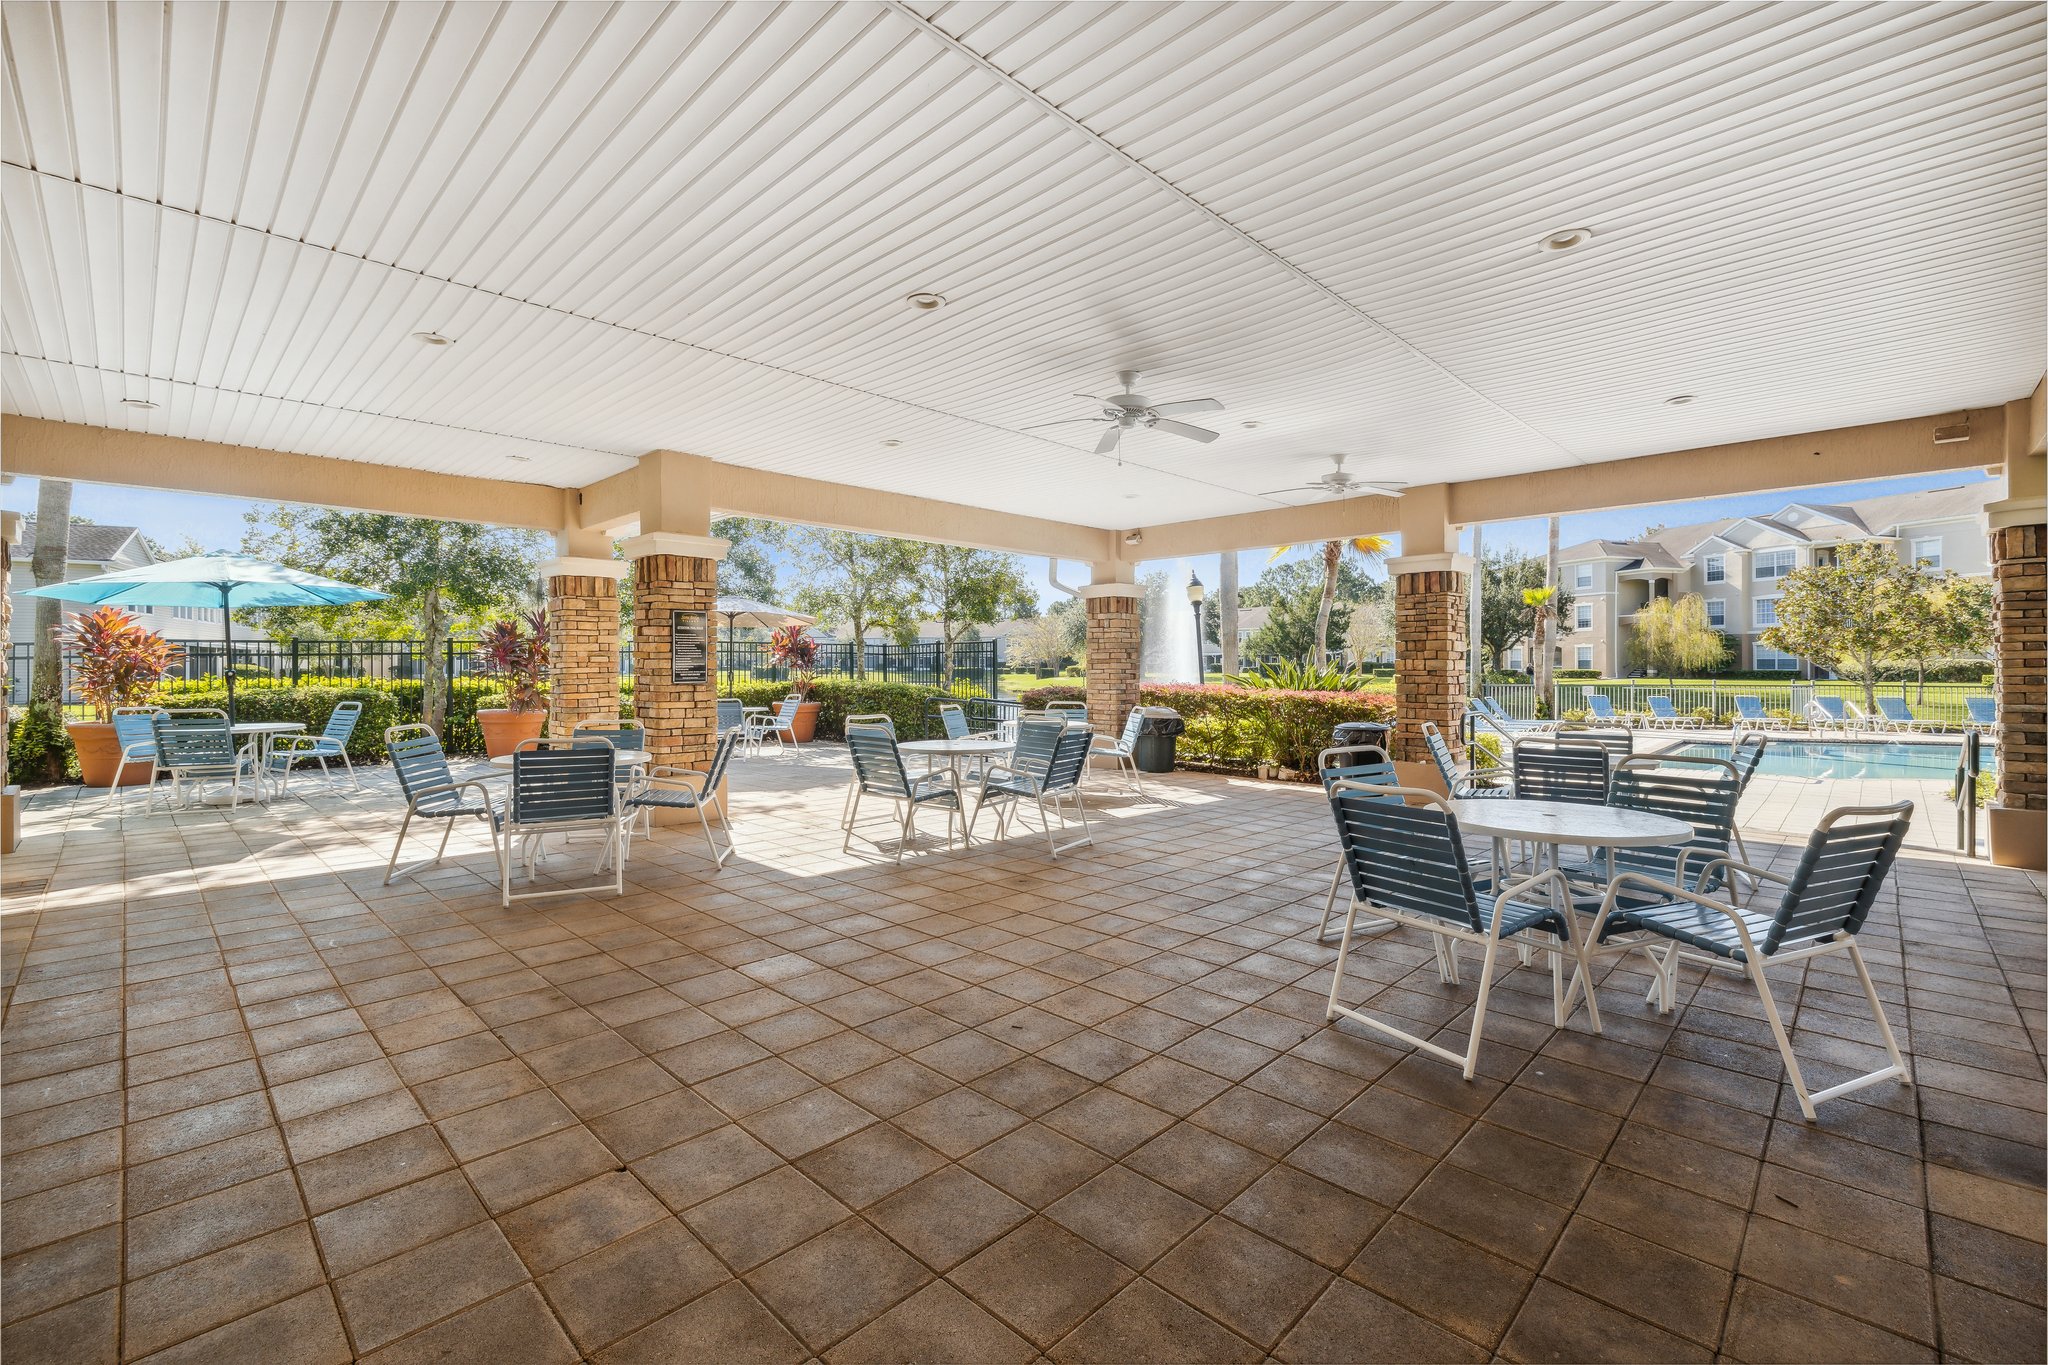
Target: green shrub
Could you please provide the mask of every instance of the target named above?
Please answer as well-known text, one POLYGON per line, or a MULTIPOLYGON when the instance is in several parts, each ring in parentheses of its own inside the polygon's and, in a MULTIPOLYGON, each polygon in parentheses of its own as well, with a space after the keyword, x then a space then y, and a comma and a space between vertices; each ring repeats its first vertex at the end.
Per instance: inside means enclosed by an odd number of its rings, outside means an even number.
POLYGON ((65 729, 60 711, 50 706, 33 705, 14 710, 9 717, 8 781, 26 785, 52 783, 79 777, 79 770, 75 752, 65 729))
MULTIPOLYGON (((927 704, 950 696, 941 688, 916 684, 829 676, 816 679, 809 698, 820 706, 815 736, 821 739, 844 740, 846 717, 861 714, 889 714, 900 737, 907 739, 923 737, 927 704)), ((748 706, 776 706, 791 692, 790 682, 739 681, 721 694, 736 697, 748 706)))
POLYGON ((1574 669, 1558 669, 1554 671, 1553 676, 1555 680, 1567 680, 1596 679, 1602 677, 1599 669, 1574 669))
MULTIPOLYGON (((282 679, 257 679, 236 684, 236 719, 243 721, 299 721, 313 734, 323 728, 337 703, 353 700, 363 703, 363 711, 348 746, 351 758, 365 762, 385 759, 384 732, 388 727, 419 722, 423 685, 419 680, 375 680, 304 676, 296 686, 282 679)), ((475 714, 479 707, 504 700, 501 686, 482 680, 463 678, 450 683, 449 705, 442 740, 449 754, 480 755, 485 751, 475 714)), ((159 686, 151 703, 172 708, 227 708, 225 687, 211 679, 189 682, 171 681, 159 686)))
MULTIPOLYGON (((1368 691, 1324 692, 1212 685, 1158 684, 1140 687, 1139 704, 1168 706, 1180 713, 1187 726, 1177 745, 1178 758, 1191 763, 1248 772, 1262 762, 1298 770, 1312 770, 1317 753, 1329 746, 1334 726, 1345 721, 1393 722, 1394 702, 1389 694, 1368 691)), ((1048 687, 1028 691, 1019 699, 1026 709, 1041 709, 1050 700, 1085 700, 1084 688, 1048 687)), ((1122 718, 1096 718, 1098 726, 1120 726, 1122 718)))

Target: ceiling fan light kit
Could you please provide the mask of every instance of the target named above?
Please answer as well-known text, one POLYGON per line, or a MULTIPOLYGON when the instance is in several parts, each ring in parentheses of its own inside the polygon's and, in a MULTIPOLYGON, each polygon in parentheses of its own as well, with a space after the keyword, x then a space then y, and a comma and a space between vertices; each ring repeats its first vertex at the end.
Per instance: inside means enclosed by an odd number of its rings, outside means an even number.
POLYGON ((1224 411, 1224 404, 1219 400, 1208 398, 1158 403, 1135 391, 1138 373, 1124 370, 1117 375, 1123 392, 1107 397, 1079 394, 1073 396, 1101 405, 1100 416, 1038 424, 1025 430, 1085 422, 1106 424, 1106 428, 1095 449, 1095 454, 1106 455, 1117 451, 1124 432, 1139 430, 1158 431, 1206 444, 1218 439, 1218 432, 1172 419, 1182 416, 1224 411))
POLYGON ((1390 497, 1400 497, 1407 486, 1406 482, 1393 480, 1366 480, 1347 472, 1344 467, 1346 456, 1340 453, 1329 456, 1334 466, 1332 471, 1309 483, 1268 491, 1260 496, 1270 497, 1306 491, 1332 497, 1347 497, 1361 493, 1390 497))

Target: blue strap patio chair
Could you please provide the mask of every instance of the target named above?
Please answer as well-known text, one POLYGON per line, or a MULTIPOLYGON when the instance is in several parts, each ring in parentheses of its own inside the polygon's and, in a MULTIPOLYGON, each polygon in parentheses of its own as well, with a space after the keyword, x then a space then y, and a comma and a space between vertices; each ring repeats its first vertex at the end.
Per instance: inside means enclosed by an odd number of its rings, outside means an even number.
POLYGON ((952 703, 942 703, 938 709, 940 718, 946 738, 956 740, 972 738, 971 726, 962 707, 952 703))
POLYGON ((633 816, 621 806, 614 747, 599 735, 578 739, 523 739, 514 750, 510 786, 498 826, 498 859, 502 906, 521 900, 605 891, 622 895, 626 828, 633 816), (612 870, 610 879, 572 886, 552 885, 515 894, 512 890, 513 840, 521 843, 528 883, 536 881, 545 837, 592 830, 604 836, 594 871, 612 870))
POLYGON ((1589 692, 1584 698, 1589 716, 1596 721, 1621 726, 1629 725, 1629 720, 1615 709, 1610 698, 1605 694, 1597 692, 1589 692))
MULTIPOLYGON (((897 735, 893 717, 886 713, 864 713, 848 715, 844 724, 849 729, 854 726, 878 726, 887 730, 893 738, 897 735)), ((842 805, 841 826, 845 830, 850 822, 859 787, 858 769, 854 768, 850 773, 847 787, 842 805)), ((935 766, 932 760, 927 759, 926 772, 931 772, 935 766)))
POLYGON ((253 741, 237 747, 226 712, 208 708, 179 708, 156 711, 150 718, 156 750, 156 768, 171 775, 172 800, 188 799, 192 791, 223 782, 230 784, 230 811, 240 806, 245 781, 256 787, 262 778, 256 767, 257 744, 253 741))
POLYGON ((1089 757, 1106 757, 1111 759, 1120 776, 1141 797, 1145 795, 1142 775, 1135 761, 1135 747, 1142 734, 1145 717, 1142 707, 1133 707, 1129 713, 1121 734, 1113 740, 1106 736, 1096 736, 1089 757))
POLYGON ((801 699, 792 694, 785 697, 772 713, 753 715, 748 721, 751 743, 757 749, 765 739, 772 738, 777 742, 779 754, 789 745, 796 743, 794 725, 801 699))
MULTIPOLYGON (((1835 730, 1847 734, 1852 733, 1858 728, 1848 709, 1848 704, 1844 698, 1828 695, 1818 695, 1809 699, 1806 706, 1806 717, 1809 728, 1815 730, 1835 730)), ((1856 712, 1856 717, 1861 717, 1860 707, 1856 712)))
POLYGON ((1996 728, 1998 720, 1998 710, 1995 698, 1982 696, 1965 697, 1968 728, 1981 731, 1990 731, 1996 728))
POLYGON ((329 760, 338 758, 343 763, 352 784, 360 790, 362 784, 354 771, 347 747, 363 713, 363 702, 345 701, 336 705, 319 735, 278 735, 272 742, 269 765, 270 773, 280 792, 284 790, 292 771, 298 763, 308 760, 318 761, 324 778, 330 777, 329 760))
POLYGON ((1513 746, 1512 761, 1514 788, 1518 798, 1595 805, 1606 804, 1612 761, 1608 747, 1594 740, 1584 740, 1568 735, 1520 740, 1513 746))
MULTIPOLYGON (((1341 781, 1389 787, 1399 785, 1396 771, 1386 752, 1377 745, 1352 745, 1326 748, 1317 755, 1317 769, 1327 797, 1341 781)), ((1335 865, 1316 940, 1324 945, 1335 941, 1340 932, 1335 925, 1337 894, 1346 870, 1341 855, 1335 865)), ((1373 920, 1360 926, 1364 932, 1378 932, 1394 926, 1392 920, 1373 920)))
POLYGON ((1488 698, 1469 698, 1466 711, 1473 717, 1475 727, 1490 728, 1511 742, 1522 735, 1541 733, 1553 728, 1549 722, 1519 719, 1508 714, 1498 701, 1488 698))
MULTIPOLYGON (((1783 887, 1777 906, 1767 910, 1734 906, 1658 878, 1625 872, 1611 884, 1589 933, 1592 953, 1643 950, 1659 977, 1654 995, 1661 1013, 1670 1013, 1676 1001, 1676 973, 1681 948, 1703 953, 1739 968, 1753 984, 1805 1119, 1814 1121, 1818 1103, 1895 1076, 1904 1086, 1913 1083, 1857 941, 1909 830, 1913 803, 1902 801, 1890 806, 1842 808, 1829 812, 1811 834, 1797 866, 1789 876, 1729 861, 1725 876, 1737 871, 1783 887), (1833 954, 1846 954, 1855 970, 1890 1064, 1810 1093, 1765 974, 1767 967, 1804 963, 1833 954)), ((1591 1001, 1591 971, 1583 976, 1591 1001)))
POLYGON ((1739 727, 1747 729, 1773 730, 1788 728, 1789 722, 1786 718, 1770 715, 1760 697, 1753 694, 1738 694, 1733 698, 1739 727))
POLYGON ((457 782, 451 774, 438 735, 423 723, 389 727, 384 733, 385 745, 407 806, 387 867, 385 886, 401 876, 412 876, 438 863, 445 854, 456 820, 467 818, 481 819, 492 840, 494 853, 499 853, 501 814, 496 796, 482 780, 473 779, 457 782), (400 869, 397 862, 410 826, 415 819, 446 821, 436 854, 400 869))
POLYGON ((1328 794, 1352 891, 1326 1009, 1327 1020, 1346 1018, 1459 1067, 1465 1080, 1473 1078, 1501 943, 1522 934, 1543 934, 1550 954, 1554 1024, 1561 1026, 1566 998, 1562 968, 1567 957, 1583 966, 1566 911, 1570 887, 1556 870, 1540 872, 1484 897, 1473 875, 1456 818, 1436 794, 1417 788, 1339 781, 1328 794), (1361 910, 1431 934, 1436 939, 1439 977, 1445 985, 1457 985, 1456 942, 1483 946, 1478 994, 1464 1051, 1458 1052, 1340 1003, 1348 957, 1361 910))
MULTIPOLYGON (((629 813, 641 815, 643 833, 651 836, 652 812, 661 808, 696 812, 715 867, 721 867, 734 850, 730 820, 723 802, 722 785, 732 754, 743 740, 739 730, 728 730, 719 736, 711 764, 704 770, 662 764, 651 768, 626 803, 629 813), (725 829, 725 847, 721 850, 711 830, 712 814, 725 829)), ((630 853, 631 824, 629 819, 625 848, 630 853)))
POLYGON ((1461 770, 1448 743, 1434 721, 1424 721, 1421 727, 1425 742, 1451 797, 1458 799, 1508 798, 1515 794, 1512 785, 1484 785, 1476 774, 1468 770, 1461 770))
MULTIPOLYGON (((899 830, 893 860, 900 864, 904 852, 915 836, 915 820, 921 808, 934 807, 947 811, 946 847, 950 849, 955 837, 955 823, 959 821, 962 847, 969 843, 968 828, 962 819, 965 807, 957 773, 949 767, 914 779, 906 772, 893 726, 849 723, 846 728, 847 742, 856 775, 853 802, 847 815, 842 850, 846 853, 857 830, 859 808, 863 800, 874 798, 890 801, 895 809, 891 817, 899 830)), ((880 849, 880 843, 863 834, 863 840, 880 849)))
POLYGON ((1085 728, 1070 728, 1062 721, 1027 718, 1019 723, 1017 745, 1008 763, 991 765, 984 773, 968 828, 971 834, 984 807, 997 807, 997 839, 1006 837, 1010 823, 1025 799, 1034 802, 1051 854, 1056 860, 1060 852, 1093 843, 1080 785, 1093 737, 1085 728), (1071 823, 1065 806, 1072 801, 1083 833, 1079 838, 1060 842, 1052 821, 1058 816, 1058 833, 1064 833, 1071 823))
POLYGON ((1086 724, 1089 719, 1086 703, 1081 701, 1067 700, 1055 700, 1046 703, 1044 709, 1046 715, 1059 717, 1066 721, 1086 724))
POLYGON ((637 719, 604 717, 579 721, 574 725, 571 735, 572 741, 595 738, 604 740, 616 749, 646 749, 645 730, 637 719))
POLYGON ((742 728, 745 721, 744 703, 737 698, 719 698, 716 702, 716 722, 718 735, 722 736, 729 731, 742 728))
POLYGON ((1680 713, 1670 697, 1662 695, 1653 695, 1645 699, 1649 714, 1649 728, 1677 729, 1697 729, 1703 726, 1701 717, 1680 713))
POLYGON ((1874 729, 1909 732, 1941 729, 1940 723, 1932 720, 1923 720, 1915 715, 1903 697, 1880 696, 1876 698, 1879 715, 1873 721, 1874 729))
POLYGON ((108 799, 114 806, 118 819, 124 819, 128 786, 122 781, 130 764, 150 764, 149 780, 144 787, 145 812, 153 808, 156 798, 156 778, 163 769, 159 763, 153 718, 163 707, 115 707, 111 718, 121 755, 108 789, 108 799))
POLYGON ((1595 851, 1581 881, 1605 889, 1605 883, 1615 876, 1629 872, 1684 886, 1706 895, 1721 889, 1732 848, 1736 810, 1742 783, 1735 764, 1719 758, 1659 755, 1628 758, 1617 765, 1611 778, 1608 804, 1616 808, 1640 811, 1681 820, 1692 828, 1692 835, 1685 843, 1595 851))

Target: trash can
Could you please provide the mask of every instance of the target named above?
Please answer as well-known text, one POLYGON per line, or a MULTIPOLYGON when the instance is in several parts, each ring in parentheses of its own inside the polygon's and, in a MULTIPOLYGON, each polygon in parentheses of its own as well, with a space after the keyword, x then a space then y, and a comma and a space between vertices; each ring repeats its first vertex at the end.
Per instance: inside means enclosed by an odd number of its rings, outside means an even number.
POLYGON ((1339 748, 1366 745, 1375 746, 1391 756, 1390 738, 1393 728, 1391 724, 1360 721, 1339 723, 1333 728, 1331 746, 1339 748))
POLYGON ((1159 706, 1138 707, 1143 720, 1134 745, 1134 761, 1139 771, 1158 774, 1171 772, 1174 768, 1178 736, 1186 730, 1184 720, 1175 709, 1159 706))

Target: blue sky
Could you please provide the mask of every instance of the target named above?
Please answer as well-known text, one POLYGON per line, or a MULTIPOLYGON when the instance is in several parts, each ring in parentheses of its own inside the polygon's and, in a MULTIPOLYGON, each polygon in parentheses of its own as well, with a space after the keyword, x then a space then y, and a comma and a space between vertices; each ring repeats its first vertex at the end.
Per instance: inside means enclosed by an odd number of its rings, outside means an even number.
MULTIPOLYGON (((74 488, 73 512, 102 524, 135 525, 159 541, 174 544, 188 534, 212 549, 232 549, 240 544, 244 513, 256 504, 247 500, 79 483, 74 488)), ((1563 517, 1560 542, 1567 545, 1595 537, 1624 539, 1655 523, 1678 525, 1729 516, 1772 512, 1801 495, 1789 492, 1668 504, 1563 517)), ((1981 471, 1959 472, 1828 486, 1825 494, 1832 501, 1846 501, 1906 491, 1985 481, 1981 471)), ((1539 554, 1545 546, 1546 523, 1541 519, 1489 524, 1483 533, 1486 547, 1510 546, 1539 554)), ((0 507, 32 513, 36 503, 36 479, 20 478, 0 489, 0 507)), ((1240 582, 1254 582, 1269 562, 1267 550, 1240 552, 1240 582)), ((1044 604, 1060 595, 1046 582, 1046 560, 1031 558, 1027 573, 1044 604)), ((1207 555, 1185 560, 1186 566, 1213 587, 1219 572, 1219 556, 1207 555)), ((1063 563, 1060 576, 1071 587, 1088 581, 1086 564, 1063 563)), ((1178 569, 1177 563, 1149 562, 1143 569, 1178 569)), ((1313 547, 1300 547, 1286 558, 1298 558, 1313 553, 1313 547)))

